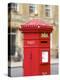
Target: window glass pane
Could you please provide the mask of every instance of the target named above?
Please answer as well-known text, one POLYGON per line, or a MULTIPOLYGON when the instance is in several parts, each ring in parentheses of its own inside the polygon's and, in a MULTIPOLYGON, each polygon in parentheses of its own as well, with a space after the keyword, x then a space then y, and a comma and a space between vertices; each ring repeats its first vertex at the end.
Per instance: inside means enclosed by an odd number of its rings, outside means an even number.
POLYGON ((11 34, 16 33, 17 29, 18 28, 14 28, 8 27, 8 33, 13 33, 11 34))
POLYGON ((10 28, 9 26, 8 31, 8 41, 9 47, 8 45, 9 49, 8 47, 9 53, 9 55, 14 55, 15 54, 16 44, 16 30, 18 29, 14 28, 10 28))
POLYGON ((50 5, 45 5, 45 8, 48 9, 50 8, 50 5))
POLYGON ((15 3, 9 3, 8 5, 8 9, 9 13, 11 10, 16 11, 17 11, 17 4, 15 3))
POLYGON ((9 29, 8 33, 9 31, 8 36, 8 55, 9 59, 8 57, 9 61, 21 61, 22 58, 21 53, 21 48, 17 45, 16 40, 17 37, 18 39, 17 34, 17 28, 12 28, 10 32, 10 27, 9 29))
POLYGON ((29 7, 29 12, 31 13, 35 12, 35 5, 34 4, 30 4, 29 7))
POLYGON ((16 35, 8 34, 8 39, 9 47, 8 51, 9 49, 9 55, 14 55, 15 53, 16 46, 15 43, 16 35))
POLYGON ((48 9, 45 10, 45 15, 48 17, 50 14, 50 10, 48 9))
POLYGON ((45 16, 48 17, 50 16, 50 6, 49 5, 45 5, 45 16))
POLYGON ((10 33, 10 27, 8 27, 8 33, 10 33))
POLYGON ((17 29, 18 28, 15 28, 11 29, 11 31, 12 33, 16 33, 17 29))

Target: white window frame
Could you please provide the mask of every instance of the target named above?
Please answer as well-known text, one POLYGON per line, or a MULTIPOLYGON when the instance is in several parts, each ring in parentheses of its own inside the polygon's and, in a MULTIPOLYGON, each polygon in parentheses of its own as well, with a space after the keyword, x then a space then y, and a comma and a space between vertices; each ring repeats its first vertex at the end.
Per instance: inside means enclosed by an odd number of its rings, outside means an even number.
POLYGON ((19 10, 20 4, 17 4, 17 10, 19 13, 19 10))
POLYGON ((33 13, 38 14, 37 7, 36 3, 35 6, 35 12, 33 13))

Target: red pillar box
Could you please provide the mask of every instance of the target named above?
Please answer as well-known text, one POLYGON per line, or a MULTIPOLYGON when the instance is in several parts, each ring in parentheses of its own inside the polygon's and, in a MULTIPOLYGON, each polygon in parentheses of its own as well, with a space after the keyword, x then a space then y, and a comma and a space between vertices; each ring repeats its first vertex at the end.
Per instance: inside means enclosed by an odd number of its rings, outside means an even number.
POLYGON ((21 24, 21 28, 19 28, 22 32, 23 34, 24 32, 24 74, 25 76, 40 75, 46 75, 50 74, 50 34, 52 31, 52 26, 48 24, 43 21, 36 19, 34 19, 30 21, 29 22, 22 25, 21 24))

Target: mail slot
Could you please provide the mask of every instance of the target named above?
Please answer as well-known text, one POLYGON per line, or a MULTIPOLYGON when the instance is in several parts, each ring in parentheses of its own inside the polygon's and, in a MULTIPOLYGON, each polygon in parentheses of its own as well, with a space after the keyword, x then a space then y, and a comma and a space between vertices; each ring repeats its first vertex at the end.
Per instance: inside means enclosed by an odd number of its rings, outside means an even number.
POLYGON ((23 60, 24 66, 23 64, 24 68, 24 76, 28 76, 39 75, 46 75, 50 74, 50 34, 52 31, 53 30, 52 25, 46 24, 45 23, 45 22, 38 19, 34 19, 30 21, 25 24, 21 25, 20 29, 19 27, 20 32, 21 30, 24 35, 24 39, 23 37, 24 43, 24 48, 23 46, 24 50, 24 62, 23 60))
POLYGON ((47 41, 41 41, 41 43, 47 43, 47 41))
POLYGON ((39 43, 40 45, 40 47, 49 47, 50 46, 50 42, 49 39, 41 39, 39 43))

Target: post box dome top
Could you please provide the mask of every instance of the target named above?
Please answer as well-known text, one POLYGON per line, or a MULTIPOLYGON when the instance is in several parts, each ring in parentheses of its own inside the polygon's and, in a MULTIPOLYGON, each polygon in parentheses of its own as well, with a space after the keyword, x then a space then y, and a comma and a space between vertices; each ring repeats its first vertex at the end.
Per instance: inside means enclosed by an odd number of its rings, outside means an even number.
POLYGON ((46 22, 39 19, 34 19, 32 20, 31 20, 21 25, 21 27, 19 27, 19 31, 20 30, 23 32, 52 32, 53 28, 54 27, 50 24, 46 23, 46 22))

